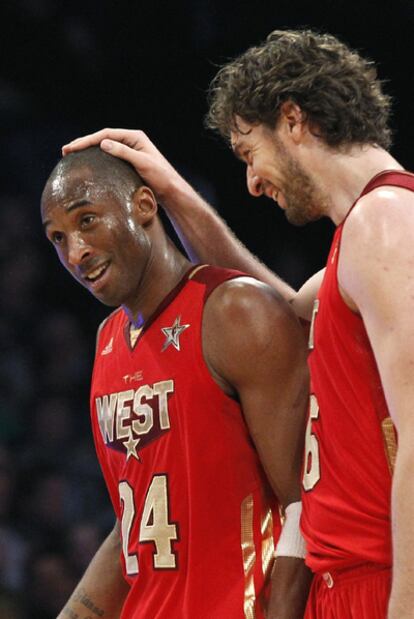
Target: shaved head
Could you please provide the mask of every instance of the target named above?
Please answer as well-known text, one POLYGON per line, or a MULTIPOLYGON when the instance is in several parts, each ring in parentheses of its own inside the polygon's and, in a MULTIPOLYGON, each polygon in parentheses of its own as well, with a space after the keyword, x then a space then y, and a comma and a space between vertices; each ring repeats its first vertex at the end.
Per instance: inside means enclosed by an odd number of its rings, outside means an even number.
POLYGON ((73 184, 77 178, 83 177, 85 172, 88 172, 89 183, 104 193, 113 195, 119 198, 130 199, 136 190, 144 184, 141 178, 133 167, 128 163, 101 150, 99 146, 94 146, 81 151, 72 153, 62 158, 57 164, 51 173, 44 188, 42 196, 42 203, 47 199, 65 194, 69 183, 73 184))
POLYGON ((131 165, 102 151, 99 147, 93 147, 72 153, 58 162, 48 179, 42 195, 41 214, 46 235, 54 247, 61 262, 74 278, 102 302, 110 306, 125 305, 133 311, 138 302, 141 279, 146 271, 156 243, 163 247, 165 243, 164 233, 157 219, 157 204, 151 189, 144 184, 131 165))

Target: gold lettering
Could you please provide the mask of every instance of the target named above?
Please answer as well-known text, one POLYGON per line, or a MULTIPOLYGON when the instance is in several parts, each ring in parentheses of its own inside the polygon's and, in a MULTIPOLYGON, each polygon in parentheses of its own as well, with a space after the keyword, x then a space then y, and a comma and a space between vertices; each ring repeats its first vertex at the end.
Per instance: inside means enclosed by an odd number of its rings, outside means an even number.
POLYGON ((129 418, 131 413, 131 406, 130 402, 134 396, 134 390, 129 390, 127 391, 119 392, 118 395, 117 409, 116 430, 116 435, 118 439, 120 438, 122 439, 129 438, 130 434, 129 427, 124 425, 124 420, 129 418))
POLYGON ((136 415, 142 418, 132 421, 132 430, 138 435, 147 434, 153 426, 153 412, 152 407, 148 404, 142 403, 142 399, 149 400, 153 398, 153 389, 148 385, 143 385, 136 391, 134 399, 133 409, 136 415))
POLYGON ((166 381, 162 381, 154 384, 153 388, 154 394, 158 396, 159 408, 159 413, 160 427, 162 430, 170 428, 170 424, 168 406, 168 394, 174 392, 174 380, 168 380, 166 381))
POLYGON ((95 399, 97 415, 100 429, 105 444, 113 441, 113 423, 117 402, 118 394, 113 392, 110 396, 106 395, 95 399))
MULTIPOLYGON (((116 416, 116 439, 131 439, 131 430, 137 435, 147 434, 153 428, 154 422, 153 398, 157 396, 158 400, 159 422, 161 430, 167 430, 171 427, 170 423, 168 402, 170 394, 174 393, 174 382, 172 379, 154 383, 153 387, 144 384, 135 391, 131 389, 94 398, 100 430, 105 444, 114 441, 114 421, 116 416), (132 411, 138 417, 132 420, 130 424, 125 423, 131 418, 132 411)), ((122 379, 130 378, 129 375, 122 379)))

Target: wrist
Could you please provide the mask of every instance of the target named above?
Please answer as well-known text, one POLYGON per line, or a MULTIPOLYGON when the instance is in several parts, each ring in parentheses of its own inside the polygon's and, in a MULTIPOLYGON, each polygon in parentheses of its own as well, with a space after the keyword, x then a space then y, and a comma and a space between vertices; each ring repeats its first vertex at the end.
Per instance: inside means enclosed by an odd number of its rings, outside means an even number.
POLYGON ((306 543, 300 531, 300 520, 302 508, 301 500, 288 504, 285 510, 285 519, 283 525, 281 534, 275 550, 275 557, 281 556, 292 557, 303 559, 306 555, 306 543))
POLYGON ((202 199, 192 186, 181 176, 176 172, 169 180, 163 192, 159 197, 159 201, 166 210, 174 212, 176 207, 180 207, 180 210, 187 205, 193 205, 195 201, 201 201, 202 199))

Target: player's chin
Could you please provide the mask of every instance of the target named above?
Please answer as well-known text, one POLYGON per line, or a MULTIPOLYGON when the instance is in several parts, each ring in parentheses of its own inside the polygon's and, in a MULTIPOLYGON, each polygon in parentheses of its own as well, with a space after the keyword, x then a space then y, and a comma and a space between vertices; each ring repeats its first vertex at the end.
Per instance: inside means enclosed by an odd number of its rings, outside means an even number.
POLYGON ((100 302, 104 305, 110 307, 116 307, 121 306, 122 302, 117 295, 112 295, 108 293, 98 292, 94 291, 90 291, 93 296, 100 302))
POLYGON ((321 215, 317 213, 310 210, 306 210, 302 208, 292 207, 287 207, 285 211, 285 215, 288 221, 292 224, 299 227, 303 226, 309 223, 320 219, 321 215))
POLYGON ((86 287, 91 294, 101 303, 109 307, 118 307, 123 303, 124 297, 121 287, 118 284, 118 280, 113 277, 110 278, 105 276, 94 282, 86 284, 86 287))
POLYGON ((122 304, 122 299, 116 291, 112 290, 107 286, 98 289, 88 285, 82 282, 82 284, 88 291, 91 295, 101 303, 109 307, 117 307, 122 304))

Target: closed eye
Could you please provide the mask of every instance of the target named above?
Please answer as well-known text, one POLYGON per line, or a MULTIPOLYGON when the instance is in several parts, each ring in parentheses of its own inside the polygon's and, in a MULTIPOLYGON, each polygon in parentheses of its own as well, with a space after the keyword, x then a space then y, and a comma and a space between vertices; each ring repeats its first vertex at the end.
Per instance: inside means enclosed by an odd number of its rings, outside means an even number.
POLYGON ((239 160, 248 165, 251 165, 251 151, 249 150, 242 150, 236 149, 235 148, 234 153, 239 160))
POLYGON ((250 150, 244 150, 241 155, 243 160, 247 165, 251 165, 251 159, 252 159, 250 150))

